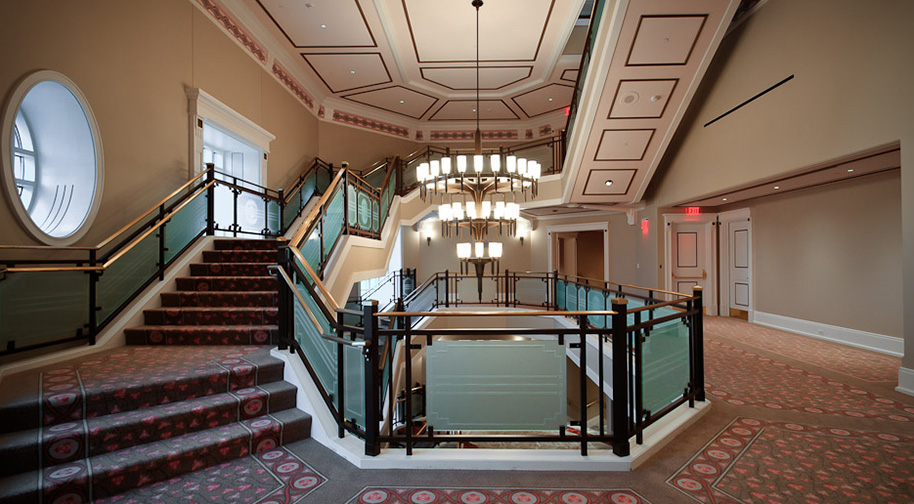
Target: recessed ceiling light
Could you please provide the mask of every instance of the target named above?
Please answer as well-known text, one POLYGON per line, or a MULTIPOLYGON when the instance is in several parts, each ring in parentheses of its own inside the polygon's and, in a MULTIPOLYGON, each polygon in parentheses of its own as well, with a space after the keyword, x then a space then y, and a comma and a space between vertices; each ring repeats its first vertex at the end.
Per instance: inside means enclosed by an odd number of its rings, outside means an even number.
POLYGON ((773 187, 775 190, 779 190, 780 188, 779 186, 775 186, 773 187))
POLYGON ((357 72, 354 70, 350 70, 350 74, 354 74, 357 72))
POLYGON ((854 169, 847 169, 847 172, 850 173, 854 172, 854 169))
POLYGON ((473 107, 472 112, 474 112, 475 114, 476 110, 475 107, 474 109, 473 107))
POLYGON ((722 201, 726 201, 729 199, 725 198, 722 198, 722 201))
POLYGON ((607 180, 604 182, 606 186, 610 186, 613 185, 613 181, 611 180, 607 180))
POLYGON ((650 97, 651 102, 656 102, 663 98, 662 97, 661 95, 654 95, 650 97))
POLYGON ((325 24, 321 24, 320 27, 322 29, 326 29, 327 27, 327 25, 325 24))
POLYGON ((404 100, 400 100, 399 102, 400 104, 404 104, 405 102, 404 100))
POLYGON ((549 99, 548 97, 548 101, 550 102, 553 102, 554 100, 554 99, 550 97, 549 99))

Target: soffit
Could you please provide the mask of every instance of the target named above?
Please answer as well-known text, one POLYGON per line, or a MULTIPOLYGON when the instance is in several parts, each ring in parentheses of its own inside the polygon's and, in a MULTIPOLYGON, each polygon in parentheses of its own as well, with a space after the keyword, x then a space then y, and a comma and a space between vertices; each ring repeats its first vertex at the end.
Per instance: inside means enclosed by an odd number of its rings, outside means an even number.
MULTIPOLYGON (((591 122, 573 132, 570 149, 577 150, 571 167, 566 159, 566 168, 570 173, 567 201, 584 204, 632 205, 640 200, 686 108, 738 5, 740 0, 632 0, 610 21, 619 38, 614 41, 608 37, 602 52, 607 58, 599 76, 593 77, 591 122)), ((602 55, 595 48, 594 62, 602 55)))

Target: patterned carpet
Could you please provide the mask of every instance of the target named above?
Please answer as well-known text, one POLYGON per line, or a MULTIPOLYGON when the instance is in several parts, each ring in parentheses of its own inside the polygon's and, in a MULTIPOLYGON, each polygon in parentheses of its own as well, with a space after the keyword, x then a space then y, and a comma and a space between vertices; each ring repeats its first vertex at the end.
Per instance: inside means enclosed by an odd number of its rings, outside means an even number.
POLYGON ((514 504, 591 504, 602 503, 625 504, 651 504, 645 499, 630 489, 612 490, 542 489, 469 488, 441 488, 367 487, 346 504, 493 504, 497 503, 514 504))
POLYGON ((760 406, 777 410, 789 410, 820 414, 837 415, 860 418, 875 418, 910 423, 914 418, 914 407, 814 373, 731 346, 715 339, 706 338, 706 390, 713 396, 734 405, 760 406))
POLYGON ((849 347, 819 339, 800 336, 754 324, 749 324, 738 319, 726 317, 706 317, 704 322, 705 332, 724 336, 729 339, 774 353, 870 382, 897 382, 901 358, 872 352, 862 351, 848 351, 849 347))
POLYGON ((706 503, 727 502, 828 503, 842 501, 865 503, 911 502, 914 498, 914 437, 740 418, 735 420, 667 481, 693 499, 706 503))
POLYGON ((99 504, 168 504, 204 502, 209 503, 226 503, 294 504, 326 482, 326 478, 285 448, 279 448, 204 469, 109 498, 95 501, 99 504))

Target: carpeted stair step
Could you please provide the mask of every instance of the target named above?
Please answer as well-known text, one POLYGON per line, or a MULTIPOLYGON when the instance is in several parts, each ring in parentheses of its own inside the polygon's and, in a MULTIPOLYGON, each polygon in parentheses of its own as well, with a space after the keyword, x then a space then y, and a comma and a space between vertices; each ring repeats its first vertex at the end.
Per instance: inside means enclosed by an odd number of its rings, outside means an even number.
POLYGON ((269 275, 267 267, 272 263, 248 262, 222 262, 218 263, 195 263, 190 265, 190 271, 192 276, 263 276, 269 275))
POLYGON ((65 500, 70 493, 81 498, 83 502, 115 495, 147 485, 177 477, 196 470, 267 450, 308 437, 311 423, 311 417, 296 408, 275 413, 137 446, 76 461, 0 479, 0 501, 5 503, 34 502, 78 502, 73 499, 65 500))
POLYGON ((278 308, 273 307, 172 307, 168 308, 153 309, 144 311, 145 324, 150 325, 278 325, 278 308))
POLYGON ((289 409, 296 406, 296 387, 284 380, 252 387, 108 415, 89 418, 84 422, 71 422, 44 429, 35 429, 13 432, 0 435, 0 477, 74 461, 142 444, 157 441, 289 409))
POLYGON ((161 303, 163 307, 269 307, 278 305, 278 291, 253 291, 231 292, 226 291, 198 292, 190 291, 188 292, 166 292, 161 294, 161 303))
POLYGON ((240 239, 218 239, 214 240, 214 250, 234 250, 238 251, 247 250, 270 250, 274 251, 278 249, 279 242, 275 240, 262 240, 240 239))
POLYGON ((258 263, 277 264, 277 252, 272 250, 207 250, 203 252, 203 263, 258 263))
POLYGON ((40 423, 47 428, 91 418, 147 408, 281 381, 283 376, 283 362, 269 355, 269 347, 189 347, 177 352, 166 347, 127 346, 102 359, 88 361, 77 368, 69 366, 44 373, 40 394, 20 392, 0 404, 0 433, 33 429, 40 423))
POLYGON ((278 327, 274 325, 202 325, 188 326, 148 325, 125 329, 126 340, 128 345, 273 345, 278 343, 278 327))
POLYGON ((279 287, 276 278, 269 276, 242 276, 238 277, 228 276, 198 276, 196 277, 180 277, 176 279, 177 287, 178 291, 198 291, 202 292, 215 291, 275 291, 279 287))

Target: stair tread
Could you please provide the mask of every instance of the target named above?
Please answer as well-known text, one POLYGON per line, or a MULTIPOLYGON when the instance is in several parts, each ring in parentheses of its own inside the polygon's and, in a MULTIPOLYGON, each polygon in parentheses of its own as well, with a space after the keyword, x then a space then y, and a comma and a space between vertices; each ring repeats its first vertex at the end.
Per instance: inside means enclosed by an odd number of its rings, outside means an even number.
POLYGON ((45 501, 52 502, 75 487, 96 498, 102 498, 175 477, 192 471, 274 448, 285 443, 309 437, 311 417, 299 409, 289 409, 267 415, 128 448, 38 470, 26 472, 0 479, 0 501, 22 502, 35 501, 38 493, 43 493, 45 501), (55 489, 55 481, 70 480, 55 489), (41 489, 35 486, 40 481, 41 489))
POLYGON ((157 404, 173 402, 183 386, 184 398, 189 394, 196 396, 209 395, 247 386, 282 380, 283 361, 270 355, 271 347, 248 345, 213 345, 182 348, 180 353, 162 346, 129 346, 107 351, 65 366, 56 365, 41 372, 32 372, 18 376, 16 380, 4 380, 0 389, 0 433, 37 427, 39 421, 47 426, 76 421, 89 417, 148 407, 157 404))
POLYGON ((46 454, 41 466, 45 467, 68 462, 88 455, 93 456, 118 449, 163 439, 169 435, 169 428, 181 434, 212 428, 266 413, 272 413, 295 407, 297 388, 286 381, 276 381, 245 388, 155 405, 145 408, 89 418, 84 422, 72 422, 56 428, 36 428, 0 434, 0 477, 39 468, 39 453, 46 454))

